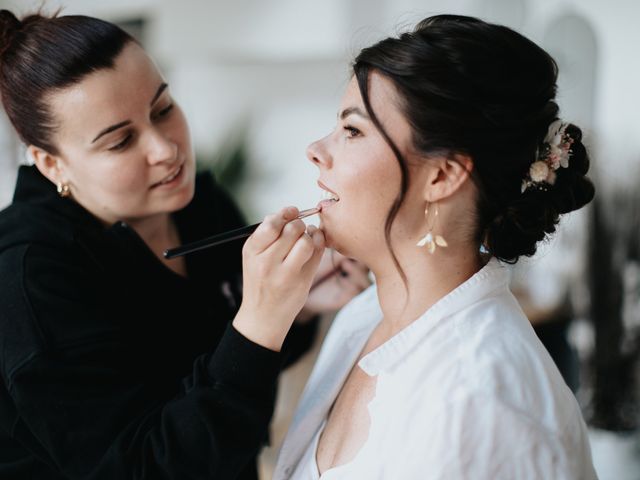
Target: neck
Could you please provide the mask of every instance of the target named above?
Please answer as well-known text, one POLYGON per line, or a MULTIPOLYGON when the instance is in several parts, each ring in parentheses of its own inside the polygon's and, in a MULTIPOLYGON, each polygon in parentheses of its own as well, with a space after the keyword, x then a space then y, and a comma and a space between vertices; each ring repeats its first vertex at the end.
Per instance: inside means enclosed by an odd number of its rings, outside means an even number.
POLYGON ((379 301, 384 317, 382 324, 390 337, 414 321, 438 301, 468 279, 482 267, 482 262, 476 247, 468 246, 438 248, 433 255, 425 250, 408 244, 405 248, 398 248, 395 253, 407 279, 406 285, 391 258, 378 268, 371 267, 375 274, 379 301))
POLYGON ((182 276, 186 276, 186 265, 183 258, 168 260, 164 258, 164 251, 168 248, 179 244, 180 240, 177 228, 171 216, 167 212, 142 219, 127 222, 143 240, 160 261, 161 261, 170 269, 182 276))
POLYGON ((133 228, 149 247, 153 250, 152 246, 164 244, 166 249, 168 241, 172 240, 175 235, 175 226, 169 214, 159 214, 150 217, 129 221, 129 225, 133 228))

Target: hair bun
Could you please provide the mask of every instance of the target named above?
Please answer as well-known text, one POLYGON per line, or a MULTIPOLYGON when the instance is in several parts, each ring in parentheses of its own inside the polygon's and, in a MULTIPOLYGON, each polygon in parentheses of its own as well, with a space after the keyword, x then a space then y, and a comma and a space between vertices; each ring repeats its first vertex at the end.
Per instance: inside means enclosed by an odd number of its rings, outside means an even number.
POLYGON ((4 9, 0 11, 0 58, 4 53, 10 47, 15 35, 23 26, 22 22, 9 10, 4 9))
POLYGON ((594 186, 590 179, 586 176, 589 170, 590 164, 588 153, 582 141, 582 132, 580 128, 573 124, 569 124, 566 130, 567 134, 573 139, 568 167, 558 171, 558 175, 556 183, 551 191, 551 199, 555 207, 560 214, 564 214, 578 209, 589 203, 593 199, 595 192, 594 186))
POLYGON ((549 190, 528 189, 507 205, 504 211, 497 216, 488 227, 486 238, 488 250, 495 256, 506 263, 515 263, 520 256, 531 256, 535 254, 539 242, 555 232, 561 215, 581 208, 593 199, 595 192, 594 185, 586 175, 589 169, 589 158, 582 140, 582 132, 576 125, 568 124, 566 131, 572 140, 571 151, 567 168, 558 168, 556 183, 549 190))
POLYGON ((532 190, 524 193, 493 220, 486 230, 486 245, 489 251, 498 259, 507 263, 516 263, 520 256, 531 256, 535 254, 538 243, 554 232, 559 221, 559 212, 550 204, 548 192, 532 190))

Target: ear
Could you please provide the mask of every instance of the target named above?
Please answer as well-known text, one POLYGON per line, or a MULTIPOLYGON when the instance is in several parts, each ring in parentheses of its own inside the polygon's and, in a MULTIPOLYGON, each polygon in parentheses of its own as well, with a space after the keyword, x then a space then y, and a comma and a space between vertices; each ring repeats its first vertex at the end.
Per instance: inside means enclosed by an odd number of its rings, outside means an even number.
POLYGON ((58 156, 54 155, 39 147, 30 144, 27 148, 28 154, 33 160, 37 169, 56 186, 59 182, 66 183, 66 181, 63 169, 63 164, 58 156))
POLYGON ((462 185, 467 181, 473 169, 473 161, 468 155, 454 154, 453 156, 433 158, 429 159, 430 168, 427 177, 424 189, 425 200, 431 203, 439 201, 449 197, 459 190, 462 185))

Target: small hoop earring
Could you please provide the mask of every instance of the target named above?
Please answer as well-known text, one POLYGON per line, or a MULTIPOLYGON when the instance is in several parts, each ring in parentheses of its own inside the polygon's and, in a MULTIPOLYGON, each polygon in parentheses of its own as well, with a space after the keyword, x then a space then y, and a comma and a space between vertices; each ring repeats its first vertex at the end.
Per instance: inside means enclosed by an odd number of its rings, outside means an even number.
MULTIPOLYGON (((427 234, 421 239, 420 239, 416 245, 418 247, 422 247, 427 246, 427 251, 432 255, 436 250, 436 246, 443 247, 443 248, 448 246, 448 244, 444 238, 440 235, 435 235, 432 233, 435 225, 437 221, 438 213, 438 207, 436 202, 435 207, 434 218, 431 225, 428 229, 427 234)), ((427 218, 427 222, 428 224, 429 210, 429 203, 425 210, 425 218, 427 218)))
POLYGON ((64 198, 69 196, 70 194, 70 188, 68 184, 60 182, 58 182, 57 185, 57 191, 60 196, 64 198))

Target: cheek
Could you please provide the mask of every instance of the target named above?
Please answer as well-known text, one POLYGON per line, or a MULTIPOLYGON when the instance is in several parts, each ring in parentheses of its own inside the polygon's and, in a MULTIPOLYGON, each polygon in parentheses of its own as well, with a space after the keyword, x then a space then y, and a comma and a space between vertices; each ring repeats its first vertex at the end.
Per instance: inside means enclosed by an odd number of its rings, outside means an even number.
POLYGON ((87 195, 94 196, 108 197, 113 196, 117 198, 120 196, 145 191, 148 183, 147 173, 143 162, 133 150, 116 155, 111 158, 105 157, 86 159, 87 161, 74 167, 74 184, 87 195))
POLYGON ((386 214, 399 191, 400 185, 400 170, 395 157, 388 155, 380 155, 368 154, 359 165, 354 164, 355 168, 349 174, 350 183, 348 192, 360 209, 367 213, 366 218, 386 218, 386 214))
POLYGON ((105 182, 105 186, 112 192, 120 194, 125 193, 146 192, 148 184, 147 168, 141 160, 135 156, 133 158, 123 159, 122 165, 110 165, 105 173, 110 178, 105 182))
POLYGON ((334 242, 336 247, 344 253, 355 255, 357 251, 367 252, 377 250, 379 246, 385 245, 384 231, 386 218, 400 188, 400 171, 395 158, 381 157, 376 158, 369 156, 366 161, 359 165, 353 164, 342 172, 336 172, 336 178, 341 180, 336 185, 341 195, 341 201, 336 207, 333 214, 327 214, 326 224, 328 231, 329 240, 334 242))

